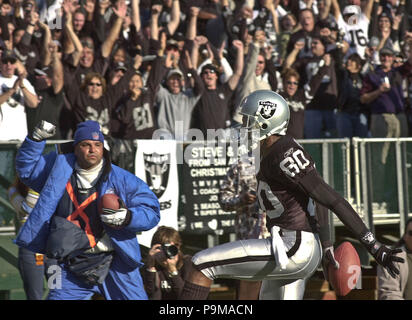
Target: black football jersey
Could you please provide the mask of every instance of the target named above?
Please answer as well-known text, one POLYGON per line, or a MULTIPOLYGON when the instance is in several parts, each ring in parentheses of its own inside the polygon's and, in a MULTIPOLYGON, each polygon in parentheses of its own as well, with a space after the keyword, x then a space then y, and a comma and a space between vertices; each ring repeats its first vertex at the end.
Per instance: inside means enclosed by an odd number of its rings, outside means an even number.
POLYGON ((298 230, 312 232, 317 232, 318 226, 315 215, 315 207, 313 201, 299 184, 299 181, 315 168, 314 162, 310 155, 306 152, 300 144, 290 136, 287 135, 282 137, 269 147, 269 151, 260 162, 260 168, 257 176, 258 182, 258 189, 257 193, 259 204, 266 213, 267 225, 269 230, 275 225, 290 230, 298 230))

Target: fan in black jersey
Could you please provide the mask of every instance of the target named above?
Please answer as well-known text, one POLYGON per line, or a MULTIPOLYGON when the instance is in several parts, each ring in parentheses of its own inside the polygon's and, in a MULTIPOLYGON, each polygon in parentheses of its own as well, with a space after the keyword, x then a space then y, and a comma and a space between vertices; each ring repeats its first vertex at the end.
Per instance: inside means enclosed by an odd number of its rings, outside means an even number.
POLYGON ((181 299, 206 299, 211 285, 214 279, 223 278, 246 280, 263 280, 259 299, 303 299, 305 280, 312 275, 321 261, 323 251, 326 258, 339 267, 333 256, 333 248, 328 237, 326 217, 328 210, 315 210, 314 201, 333 211, 344 224, 361 242, 379 263, 393 276, 399 273, 393 262, 403 260, 394 255, 400 250, 393 250, 377 242, 374 236, 348 202, 325 182, 317 171, 310 155, 292 138, 285 135, 290 116, 288 104, 281 96, 272 91, 260 90, 252 93, 243 100, 240 108, 244 120, 242 125, 250 130, 259 130, 260 150, 260 170, 257 176, 258 184, 257 194, 260 206, 266 211, 267 225, 271 232, 272 238, 243 240, 224 244, 201 251, 192 258, 195 270, 182 292, 181 299))

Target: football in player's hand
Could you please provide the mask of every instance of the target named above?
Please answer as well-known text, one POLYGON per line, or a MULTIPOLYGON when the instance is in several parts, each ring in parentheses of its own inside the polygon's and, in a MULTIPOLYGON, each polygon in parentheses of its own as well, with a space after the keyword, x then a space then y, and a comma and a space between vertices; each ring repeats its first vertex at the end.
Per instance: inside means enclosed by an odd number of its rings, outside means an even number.
POLYGON ((339 262, 340 267, 337 269, 331 264, 329 264, 328 269, 329 282, 330 282, 334 290, 338 296, 344 296, 348 294, 356 285, 358 280, 361 275, 361 271, 360 260, 356 250, 350 242, 345 241, 334 250, 334 255, 335 259, 339 262))
POLYGON ((106 208, 116 210, 120 208, 119 198, 116 194, 110 193, 109 193, 102 196, 99 203, 99 210, 100 214, 104 214, 102 210, 102 208, 106 208))

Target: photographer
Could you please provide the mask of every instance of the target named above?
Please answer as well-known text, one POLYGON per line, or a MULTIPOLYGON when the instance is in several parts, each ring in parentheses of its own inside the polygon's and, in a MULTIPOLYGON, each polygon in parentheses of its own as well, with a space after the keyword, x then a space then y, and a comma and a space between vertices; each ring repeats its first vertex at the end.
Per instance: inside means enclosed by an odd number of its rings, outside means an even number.
POLYGON ((182 245, 182 241, 179 232, 172 228, 165 226, 160 226, 152 237, 151 248, 148 254, 146 263, 142 271, 142 276, 145 289, 150 300, 177 300, 184 285, 184 282, 191 273, 191 255, 184 255, 180 249, 182 245))

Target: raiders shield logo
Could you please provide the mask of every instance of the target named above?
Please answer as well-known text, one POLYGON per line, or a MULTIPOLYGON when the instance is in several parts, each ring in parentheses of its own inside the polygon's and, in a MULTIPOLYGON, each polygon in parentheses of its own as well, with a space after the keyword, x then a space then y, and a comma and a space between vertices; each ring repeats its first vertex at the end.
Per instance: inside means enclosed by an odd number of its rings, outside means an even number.
POLYGON ((145 169, 146 177, 146 181, 149 187, 155 194, 159 199, 163 194, 167 187, 169 175, 170 167, 170 153, 166 154, 162 154, 155 153, 149 154, 143 153, 145 169))
POLYGON ((258 108, 257 113, 258 113, 266 120, 271 118, 274 114, 276 110, 277 105, 274 103, 270 101, 264 101, 260 100, 258 103, 258 108))

